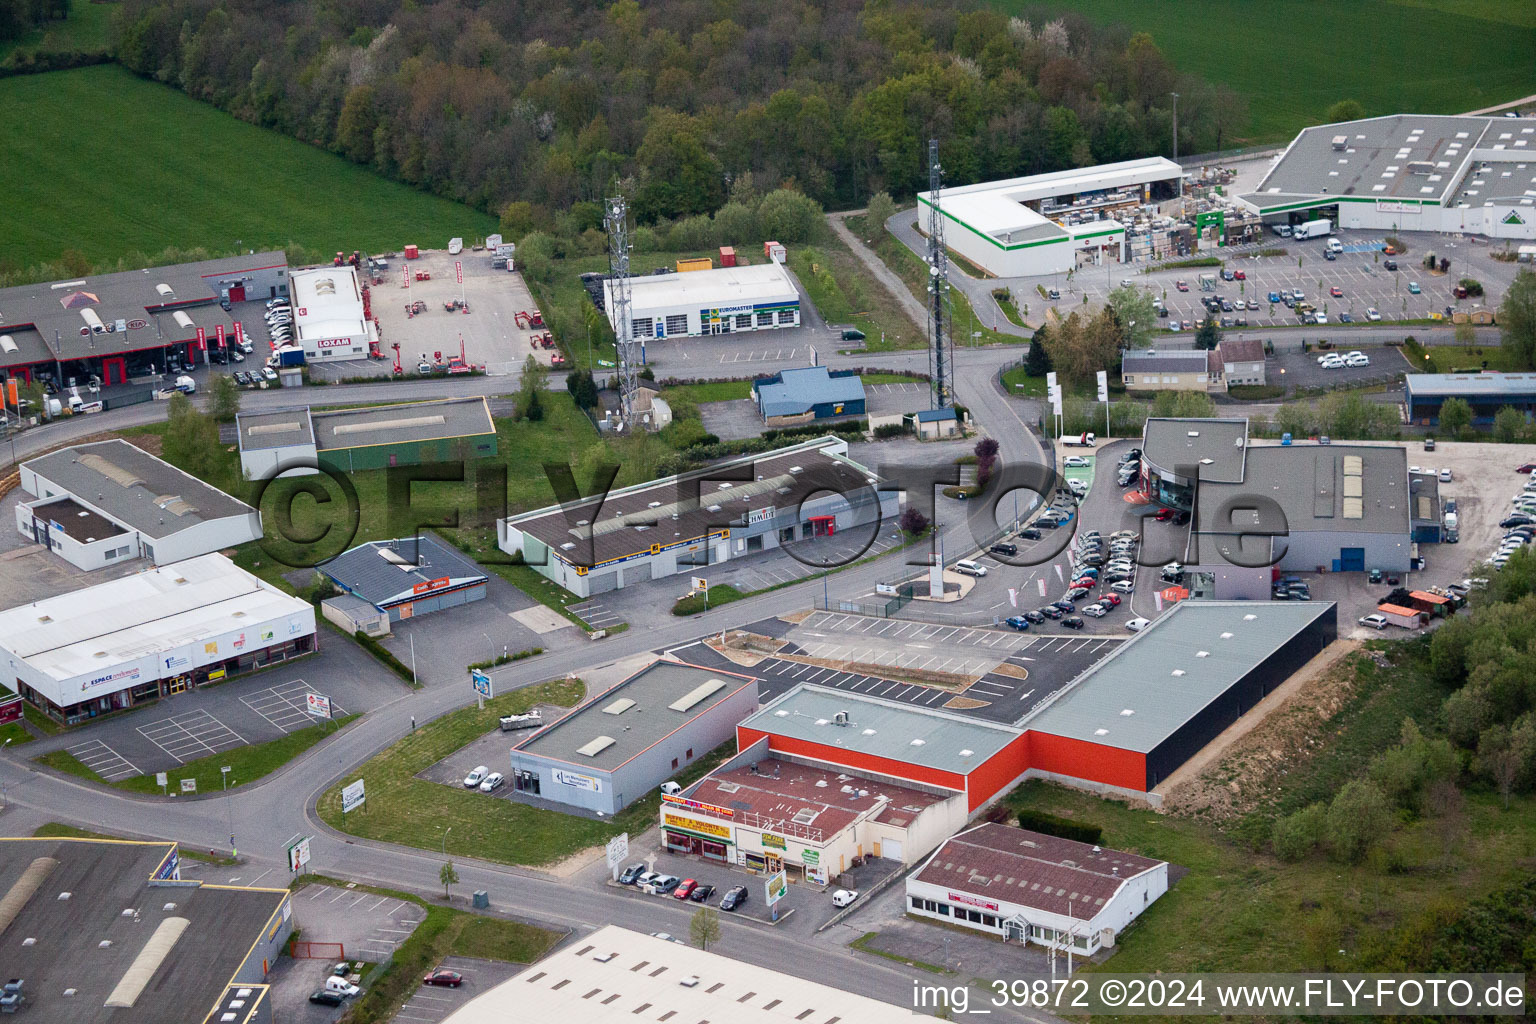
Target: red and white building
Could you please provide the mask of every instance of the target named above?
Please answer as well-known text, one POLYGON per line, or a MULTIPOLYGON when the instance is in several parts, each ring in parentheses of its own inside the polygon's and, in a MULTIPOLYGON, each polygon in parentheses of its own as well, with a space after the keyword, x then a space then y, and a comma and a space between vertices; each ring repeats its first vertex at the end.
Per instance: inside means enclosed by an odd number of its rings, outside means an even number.
POLYGON ((1008 941, 1029 942, 1085 956, 1115 945, 1121 932, 1168 889, 1168 863, 997 823, 986 823, 948 839, 906 883, 908 913, 997 935, 1008 941))

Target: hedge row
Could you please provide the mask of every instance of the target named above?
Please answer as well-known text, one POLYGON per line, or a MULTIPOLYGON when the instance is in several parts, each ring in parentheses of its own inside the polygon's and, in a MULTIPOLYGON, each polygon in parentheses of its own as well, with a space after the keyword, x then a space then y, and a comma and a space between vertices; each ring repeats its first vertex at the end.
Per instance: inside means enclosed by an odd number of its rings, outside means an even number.
POLYGON ((370 636, 358 630, 354 635, 356 642, 383 664, 413 686, 417 686, 412 670, 370 636))
POLYGON ((467 671, 483 670, 522 660, 544 653, 544 649, 540 647, 532 648, 509 654, 504 653, 497 656, 494 661, 484 661, 473 663, 467 666, 467 671))
POLYGON ((1085 824, 1043 812, 1025 809, 1019 812, 1018 819, 1019 826, 1024 829, 1094 845, 1099 845, 1102 839, 1102 828, 1085 824))

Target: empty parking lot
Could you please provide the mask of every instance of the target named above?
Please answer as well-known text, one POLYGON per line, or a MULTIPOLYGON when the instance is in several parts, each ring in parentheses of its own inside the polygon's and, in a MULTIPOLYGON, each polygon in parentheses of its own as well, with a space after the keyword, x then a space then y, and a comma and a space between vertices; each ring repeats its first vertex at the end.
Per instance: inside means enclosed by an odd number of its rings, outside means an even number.
MULTIPOLYGON (((309 712, 308 694, 321 692, 303 679, 297 679, 287 683, 263 689, 242 697, 243 703, 284 733, 290 733, 317 723, 322 718, 309 712)), ((347 712, 333 701, 331 705, 331 717, 341 717, 347 712)))
POLYGON ((138 727, 138 732, 176 761, 182 763, 244 745, 248 741, 207 710, 200 709, 138 727))

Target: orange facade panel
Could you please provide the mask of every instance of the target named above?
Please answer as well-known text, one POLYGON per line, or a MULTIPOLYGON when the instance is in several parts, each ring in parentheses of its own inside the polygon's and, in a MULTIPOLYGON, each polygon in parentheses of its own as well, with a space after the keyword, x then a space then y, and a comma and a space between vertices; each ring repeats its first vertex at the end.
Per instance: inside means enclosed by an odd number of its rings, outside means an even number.
POLYGON ((1146 754, 1081 740, 1029 731, 1029 760, 1032 767, 1042 771, 1142 792, 1147 790, 1146 754))

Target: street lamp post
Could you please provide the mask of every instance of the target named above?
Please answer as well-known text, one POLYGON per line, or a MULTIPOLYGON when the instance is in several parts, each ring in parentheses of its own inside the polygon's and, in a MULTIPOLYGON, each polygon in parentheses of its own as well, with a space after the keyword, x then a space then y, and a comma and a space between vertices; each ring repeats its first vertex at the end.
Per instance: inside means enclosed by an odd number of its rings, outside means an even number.
POLYGON ((452 826, 449 826, 444 834, 442 846, 442 852, 445 859, 446 857, 446 844, 448 836, 452 830, 452 826))

